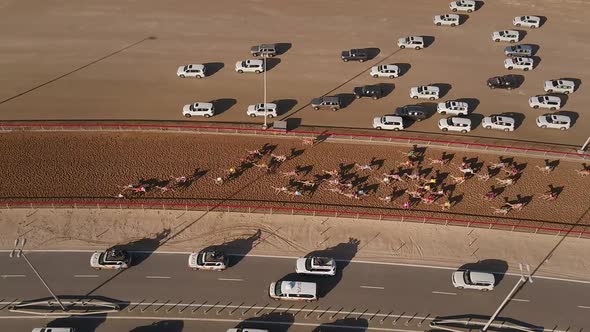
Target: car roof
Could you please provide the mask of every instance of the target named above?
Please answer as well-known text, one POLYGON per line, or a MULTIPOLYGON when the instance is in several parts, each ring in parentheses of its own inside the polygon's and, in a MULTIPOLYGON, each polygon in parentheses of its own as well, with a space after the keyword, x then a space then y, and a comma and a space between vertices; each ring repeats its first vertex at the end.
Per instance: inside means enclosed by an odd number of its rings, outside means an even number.
POLYGON ((335 96, 325 96, 320 98, 324 101, 338 102, 339 100, 339 98, 335 96))
POLYGON ((399 116, 395 115, 384 115, 385 120, 389 122, 402 122, 403 120, 403 118, 399 116))
POLYGON ((244 61, 251 63, 252 64, 259 65, 263 65, 263 60, 257 59, 249 59, 244 61))
POLYGON ((493 115, 490 117, 495 117, 499 120, 506 123, 514 124, 515 122, 516 121, 512 118, 507 116, 499 115, 493 115))
POLYGON ((425 85, 420 87, 423 87, 429 90, 434 91, 438 91, 440 90, 439 87, 431 85, 425 85))
POLYGON ((276 46, 276 44, 260 44, 259 47, 262 48, 275 48, 276 46))
POLYGON ((469 118, 457 117, 451 117, 453 123, 462 124, 466 124, 471 125, 471 120, 469 118))
POLYGON ((189 64, 187 65, 189 69, 200 69, 202 70, 205 66, 202 64, 189 64))
POLYGON ((382 67, 384 69, 394 69, 398 68, 398 66, 393 64, 388 64, 384 65, 380 65, 376 67, 382 67))
POLYGON ((473 0, 463 0, 459 1, 465 4, 467 4, 474 5, 475 3, 475 1, 473 0))
POLYGON ((196 102, 194 103, 195 107, 206 108, 210 108, 214 105, 212 103, 204 102, 196 102))
POLYGON ((493 274, 492 273, 484 272, 469 271, 469 276, 472 281, 476 283, 482 282, 489 283, 493 284, 495 282, 495 278, 493 274))
POLYGON ((554 114, 549 115, 555 120, 557 120, 563 122, 568 122, 570 121, 570 117, 564 115, 554 114))
POLYGON ((288 281, 281 281, 281 293, 292 293, 296 292, 297 293, 316 294, 317 285, 313 282, 288 281))

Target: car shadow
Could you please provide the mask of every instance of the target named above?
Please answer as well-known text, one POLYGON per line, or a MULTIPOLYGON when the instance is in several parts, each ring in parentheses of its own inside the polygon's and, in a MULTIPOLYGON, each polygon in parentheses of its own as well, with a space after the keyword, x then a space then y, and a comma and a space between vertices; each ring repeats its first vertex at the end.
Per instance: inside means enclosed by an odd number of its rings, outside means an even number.
POLYGON ((431 117, 435 114, 437 113, 437 105, 439 104, 432 102, 422 102, 415 105, 421 106, 424 110, 426 114, 426 119, 430 118, 431 117))
POLYGON ((563 115, 568 116, 571 120, 570 128, 574 126, 579 117, 579 115, 577 112, 567 111, 560 110, 560 111, 554 113, 554 114, 559 115, 563 115))
POLYGON ((536 69, 540 64, 542 60, 541 59, 539 56, 531 56, 530 58, 534 59, 533 60, 533 69, 536 69))
POLYGON ((578 91, 582 83, 583 82, 579 79, 575 78, 560 78, 563 80, 568 80, 573 81, 575 86, 574 87, 574 92, 578 91))
POLYGON ((247 318, 236 325, 235 328, 242 329, 258 329, 271 330, 274 332, 287 332, 291 326, 294 322, 295 317, 292 313, 284 312, 273 312, 265 314, 259 316, 247 318))
POLYGON ((277 56, 282 55, 288 52, 292 47, 292 43, 278 43, 274 45, 277 53, 277 56))
POLYGON ((267 57, 266 60, 266 70, 267 72, 273 70, 280 62, 281 64, 281 59, 279 58, 271 58, 267 57))
POLYGON ((318 326, 311 331, 314 332, 339 332, 343 331, 358 332, 364 332, 368 330, 369 323, 367 319, 363 318, 342 318, 329 323, 324 323, 318 326))
POLYGON ((483 118, 484 118, 484 115, 476 113, 469 113, 466 117, 470 119, 472 123, 471 124, 471 130, 473 130, 480 126, 483 118))
POLYGON ((201 250, 209 251, 214 250, 218 250, 224 252, 229 258, 228 267, 232 267, 236 265, 253 249, 256 244, 260 239, 262 233, 259 228, 255 233, 247 237, 234 239, 217 245, 211 245, 201 250))
POLYGON ((395 84, 391 83, 380 83, 378 84, 382 92, 382 97, 380 98, 384 98, 386 97, 393 92, 395 88, 395 84))
POLYGON ((527 31, 520 29, 512 29, 519 32, 519 37, 517 43, 522 42, 525 38, 527 35, 527 31))
POLYGON ((540 21, 539 28, 543 27, 547 21, 547 17, 545 16, 536 15, 540 18, 540 21))
POLYGON ((556 92, 552 93, 547 93, 548 96, 552 96, 557 97, 560 99, 561 103, 561 108, 563 108, 567 103, 569 99, 568 94, 559 93, 555 93, 556 92))
POLYGON ((292 110, 295 105, 297 105, 297 100, 293 99, 281 99, 271 102, 277 105, 277 113, 279 116, 283 114, 285 114, 292 110))
POLYGON ((522 124, 524 122, 525 116, 523 113, 515 112, 507 112, 500 114, 503 115, 511 117, 515 120, 514 128, 515 130, 519 128, 522 124))
POLYGON ((511 75, 506 75, 512 77, 515 81, 516 82, 516 86, 512 89, 516 89, 519 88, 523 84, 525 80, 525 76, 524 75, 514 74, 509 74, 511 75))
POLYGON ((485 2, 484 1, 476 0, 475 3, 475 11, 477 11, 481 9, 485 4, 485 2))
POLYGON ((439 92, 439 98, 442 98, 446 96, 452 87, 450 84, 444 83, 436 83, 431 85, 438 87, 440 91, 439 92))
POLYGON ((495 285, 497 285, 501 282, 505 275, 508 269, 508 265, 506 261, 497 259, 485 259, 477 262, 464 264, 465 265, 460 266, 458 270, 468 270, 473 271, 493 273, 495 276, 495 285))
POLYGON ((288 131, 294 130, 301 126, 302 122, 302 119, 300 118, 290 118, 286 119, 287 123, 287 131, 288 131))
POLYGON ((367 54, 367 61, 373 60, 375 58, 380 54, 381 50, 378 48, 365 48, 365 50, 367 54))
POLYGON ((140 326, 136 327, 128 332, 182 332, 184 328, 184 321, 180 320, 163 320, 161 321, 154 322, 148 325, 140 326))
POLYGON ((171 229, 167 228, 156 234, 155 233, 154 237, 141 239, 124 244, 118 244, 111 247, 107 250, 115 249, 113 250, 117 250, 136 251, 134 252, 140 251, 141 253, 132 253, 131 265, 130 267, 139 265, 146 259, 150 257, 152 253, 156 250, 166 241, 168 236, 171 232, 171 229))
POLYGON ((399 77, 406 75, 406 74, 411 68, 412 67, 411 64, 407 63, 398 63, 394 64, 397 65, 399 69, 399 77))
POLYGON ((356 97, 354 94, 350 93, 343 93, 335 95, 339 98, 339 100, 341 105, 340 108, 343 109, 349 106, 356 98, 356 97))
POLYGON ((424 48, 428 48, 429 47, 434 43, 435 39, 435 37, 433 36, 422 36, 424 41, 424 48))
POLYGON ((466 23, 469 19, 469 15, 465 14, 458 14, 459 18, 459 25, 462 25, 466 23))
POLYGON ((480 103, 479 99, 473 98, 459 98, 461 99, 457 99, 457 101, 462 102, 468 103, 469 113, 473 113, 477 108, 480 103))
POLYGON ((220 98, 222 99, 218 99, 211 101, 213 105, 215 110, 215 114, 218 115, 223 113, 228 110, 237 103, 237 100, 232 98, 220 98))
POLYGON ((47 323, 46 327, 51 328, 66 327, 75 329, 76 332, 92 332, 96 331, 99 326, 106 321, 106 314, 98 314, 94 315, 85 315, 84 317, 76 316, 65 317, 61 318, 57 318, 47 323))
POLYGON ((204 65, 206 69, 206 71, 207 77, 215 75, 217 72, 223 68, 224 68, 224 63, 218 62, 213 62, 209 63, 205 63, 204 65))
POLYGON ((524 44, 530 46, 532 50, 532 52, 531 56, 535 56, 538 52, 540 48, 541 47, 537 44, 524 44))

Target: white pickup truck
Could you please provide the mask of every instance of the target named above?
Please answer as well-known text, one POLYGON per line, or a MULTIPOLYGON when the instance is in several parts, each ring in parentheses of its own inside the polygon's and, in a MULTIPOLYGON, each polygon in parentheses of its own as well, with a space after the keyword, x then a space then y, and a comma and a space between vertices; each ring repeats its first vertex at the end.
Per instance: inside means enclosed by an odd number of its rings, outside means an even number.
POLYGON ((302 258, 298 258, 296 264, 296 273, 301 274, 317 275, 321 275, 334 276, 336 272, 336 262, 334 258, 322 257, 306 257, 302 258))

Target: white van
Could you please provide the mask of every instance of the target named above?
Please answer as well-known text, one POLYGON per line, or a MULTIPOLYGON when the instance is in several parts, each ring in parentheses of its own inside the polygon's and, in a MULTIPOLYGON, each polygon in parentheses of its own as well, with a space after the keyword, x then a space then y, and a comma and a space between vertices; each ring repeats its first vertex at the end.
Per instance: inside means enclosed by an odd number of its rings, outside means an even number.
POLYGON ((283 281, 278 281, 270 284, 269 293, 270 297, 276 300, 305 301, 309 302, 317 300, 317 284, 313 282, 284 281, 283 281))
POLYGON ((53 327, 46 327, 42 328, 35 328, 31 331, 34 332, 75 332, 75 329, 73 328, 54 327, 53 327))

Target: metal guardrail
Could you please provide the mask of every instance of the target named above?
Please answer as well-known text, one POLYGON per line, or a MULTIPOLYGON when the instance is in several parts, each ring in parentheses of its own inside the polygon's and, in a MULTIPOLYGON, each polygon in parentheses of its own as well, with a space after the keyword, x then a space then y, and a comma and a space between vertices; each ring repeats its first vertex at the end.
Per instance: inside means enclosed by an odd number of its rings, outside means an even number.
POLYGON ((510 146, 479 143, 429 139, 423 138, 365 134, 357 134, 325 131, 321 132, 295 130, 289 131, 270 129, 264 130, 259 128, 245 127, 233 127, 186 125, 144 124, 114 123, 5 123, 0 123, 0 131, 70 131, 74 130, 81 131, 163 131, 236 134, 265 135, 287 136, 311 138, 334 139, 363 142, 376 142, 445 147, 463 149, 473 149, 494 152, 508 153, 508 152, 524 154, 539 157, 566 158, 585 161, 590 159, 590 153, 585 153, 510 146))
POLYGON ((590 231, 586 225, 573 226, 564 224, 563 228, 513 224, 507 223, 436 217, 423 217, 408 215, 375 213, 320 209, 311 209, 288 207, 283 207, 216 204, 193 204, 154 202, 137 202, 125 201, 111 202, 79 201, 58 201, 50 202, 28 201, 0 201, 0 208, 10 209, 17 208, 34 208, 111 209, 151 209, 197 211, 231 212, 265 214, 319 216, 324 217, 338 217, 354 219, 363 219, 434 224, 448 226, 456 226, 525 232, 539 234, 550 234, 560 236, 569 236, 581 238, 590 238, 590 231))

